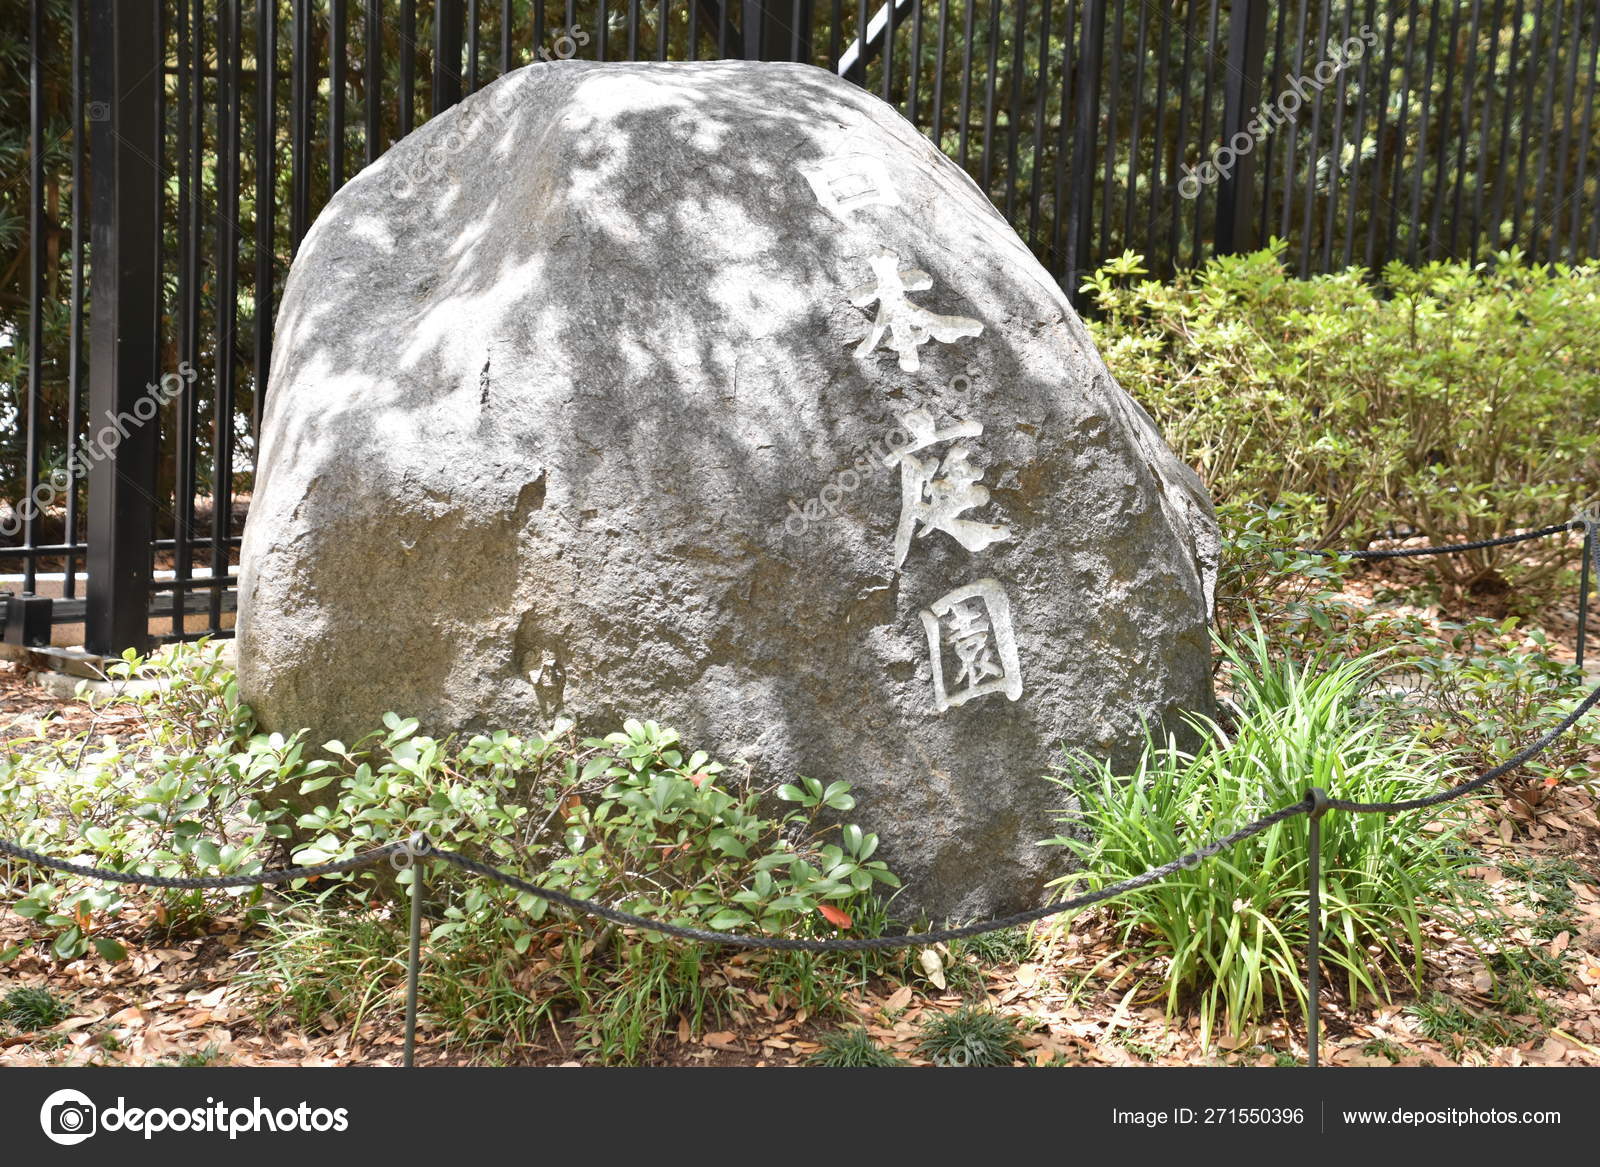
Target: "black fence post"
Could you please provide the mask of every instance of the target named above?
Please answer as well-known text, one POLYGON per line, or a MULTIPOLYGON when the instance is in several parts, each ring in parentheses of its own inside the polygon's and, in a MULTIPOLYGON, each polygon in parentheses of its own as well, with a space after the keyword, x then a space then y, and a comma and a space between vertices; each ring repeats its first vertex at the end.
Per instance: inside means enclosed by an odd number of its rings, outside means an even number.
POLYGON ((1076 121, 1072 154, 1065 270, 1062 282, 1065 291, 1076 303, 1082 276, 1094 266, 1090 255, 1093 217, 1093 199, 1099 127, 1099 89, 1105 25, 1105 0, 1085 0, 1076 73, 1076 121))
POLYGON ((461 62, 464 43, 464 25, 462 0, 436 0, 434 20, 433 98, 432 112, 434 116, 460 101, 462 96, 461 62))
POLYGON ((159 383, 159 308, 152 295, 161 242, 150 228, 155 219, 161 180, 155 164, 161 149, 156 109, 162 77, 157 0, 91 0, 89 30, 91 147, 94 166, 91 209, 92 307, 90 326, 90 406, 87 427, 89 456, 86 648, 104 657, 147 646, 159 430, 153 419, 158 402, 150 387, 159 383))
POLYGON ((748 60, 781 61, 809 61, 811 56, 811 34, 813 18, 813 0, 742 0, 743 56, 748 60))
MULTIPOLYGON (((1265 57, 1266 0, 1234 0, 1229 18, 1230 28, 1220 144, 1234 155, 1231 167, 1221 173, 1218 185, 1215 253, 1226 254, 1248 250, 1259 244, 1255 236, 1255 171, 1254 156, 1259 136, 1246 130, 1259 105, 1265 57), (1241 133, 1252 139, 1242 151, 1232 144, 1241 133)), ((1210 143, 1201 143, 1202 152, 1210 143)))

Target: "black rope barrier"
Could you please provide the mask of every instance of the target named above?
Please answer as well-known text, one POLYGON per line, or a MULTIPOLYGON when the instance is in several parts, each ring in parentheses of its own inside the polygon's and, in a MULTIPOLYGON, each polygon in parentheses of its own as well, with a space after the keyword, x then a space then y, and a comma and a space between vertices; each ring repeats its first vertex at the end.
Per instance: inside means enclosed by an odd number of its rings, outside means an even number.
POLYGON ((1589 524, 1582 518, 1548 526, 1533 531, 1464 543, 1428 546, 1415 548, 1350 550, 1319 550, 1311 553, 1333 556, 1345 556, 1361 560, 1381 560, 1453 554, 1523 543, 1578 529, 1587 529, 1589 524))

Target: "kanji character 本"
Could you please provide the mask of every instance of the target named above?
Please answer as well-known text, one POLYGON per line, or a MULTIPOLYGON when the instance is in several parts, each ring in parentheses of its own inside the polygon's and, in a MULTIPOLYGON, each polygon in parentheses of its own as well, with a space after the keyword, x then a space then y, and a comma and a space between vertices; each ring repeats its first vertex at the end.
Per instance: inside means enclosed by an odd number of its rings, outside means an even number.
POLYGON ((885 248, 869 260, 876 278, 874 283, 861 285, 848 294, 852 304, 863 309, 877 302, 877 312, 869 334, 854 351, 858 359, 870 356, 887 336, 889 345, 898 355, 900 369, 908 373, 920 370, 919 347, 931 339, 945 343, 982 334, 982 322, 967 317, 939 315, 912 303, 906 293, 931 289, 933 282, 929 273, 914 269, 900 269, 898 256, 885 248))
POLYGON ((1008 598, 1002 585, 996 579, 988 578, 952 591, 919 614, 928 636, 937 714, 989 693, 1000 692, 1013 702, 1022 696, 1023 687, 1008 598), (944 646, 949 643, 951 660, 946 663, 944 646))

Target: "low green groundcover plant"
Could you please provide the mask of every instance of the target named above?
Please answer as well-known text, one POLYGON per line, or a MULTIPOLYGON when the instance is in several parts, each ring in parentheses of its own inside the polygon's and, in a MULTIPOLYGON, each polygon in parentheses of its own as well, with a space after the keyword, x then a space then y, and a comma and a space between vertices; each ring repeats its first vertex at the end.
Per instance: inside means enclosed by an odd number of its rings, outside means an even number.
POLYGON ((1008 1066, 1023 1053, 1022 1032, 1016 1019, 988 1009, 967 1005, 948 1013, 936 1014, 924 1022, 916 1052, 941 1066, 958 1067, 991 1067, 1008 1066))
MULTIPOLYGON (((1145 872, 1321 787, 1335 797, 1370 803, 1409 798, 1436 791, 1455 772, 1417 730, 1407 731, 1372 693, 1383 662, 1378 654, 1298 660, 1278 658, 1260 629, 1221 646, 1228 715, 1223 722, 1195 719, 1204 742, 1192 751, 1154 740, 1131 771, 1086 760, 1059 777, 1080 807, 1063 821, 1070 830, 1052 841, 1077 853, 1084 870, 1061 881, 1067 894, 1100 887, 1145 872)), ((1307 929, 1308 819, 1298 815, 1195 866, 1100 908, 1129 955, 1148 959, 1153 979, 1164 984, 1168 1012, 1195 1008, 1206 1041, 1218 1027, 1236 1034, 1271 1010, 1303 1006, 1307 929)), ((1463 907, 1482 904, 1464 873, 1473 860, 1458 838, 1464 814, 1459 803, 1431 810, 1393 815, 1330 812, 1322 822, 1323 961, 1329 984, 1353 999, 1389 997, 1391 976, 1420 988, 1431 927, 1459 922, 1463 907)))
MULTIPOLYGON (((214 648, 200 645, 146 661, 130 654, 113 669, 116 678, 154 681, 152 690, 135 696, 138 731, 116 739, 86 735, 11 741, 0 761, 0 834, 68 860, 166 875, 248 874, 280 863, 321 864, 424 831, 440 846, 479 855, 526 878, 648 917, 702 928, 818 936, 881 930, 896 877, 877 858, 878 837, 853 825, 822 826, 819 815, 846 813, 855 805, 847 784, 804 780, 767 793, 699 752, 684 753, 673 729, 636 720, 604 738, 580 738, 569 723, 525 738, 504 732, 443 741, 422 735, 416 721, 389 713, 382 729, 356 743, 328 742, 313 757, 302 735, 258 734, 214 648)), ((539 898, 431 861, 424 864, 430 922, 423 987, 432 1023, 451 1040, 477 1047, 526 1042, 543 1022, 567 1021, 577 1043, 601 1061, 636 1062, 666 1029, 725 1015, 745 994, 713 969, 705 947, 569 918, 539 898)), ((393 899, 416 875, 386 864, 279 890, 154 892, 155 916, 167 929, 193 929, 225 910, 261 927, 251 973, 265 1011, 291 1011, 304 1024, 329 1014, 352 1025, 399 1008, 405 940, 393 899)), ((124 959, 117 920, 148 896, 13 864, 6 879, 28 889, 14 909, 37 922, 58 958, 124 959)), ((755 986, 816 1013, 839 1007, 844 989, 865 979, 883 957, 787 953, 747 958, 744 970, 755 986)))

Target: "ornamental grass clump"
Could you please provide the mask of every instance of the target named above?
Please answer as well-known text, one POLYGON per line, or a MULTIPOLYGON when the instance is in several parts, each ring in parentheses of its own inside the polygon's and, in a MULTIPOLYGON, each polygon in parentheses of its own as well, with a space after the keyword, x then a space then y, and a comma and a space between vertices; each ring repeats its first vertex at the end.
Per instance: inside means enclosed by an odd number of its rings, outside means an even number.
MULTIPOLYGON (((1223 644, 1226 722, 1193 719, 1203 741, 1192 751, 1153 740, 1131 771, 1086 759, 1057 778, 1077 800, 1078 810, 1063 819, 1068 832, 1048 842, 1072 849, 1084 868, 1058 882, 1066 895, 1103 887, 1152 869, 1323 787, 1334 798, 1373 803, 1412 798, 1445 788, 1458 769, 1367 696, 1381 671, 1379 653, 1351 658, 1275 659, 1259 626, 1254 633, 1223 644)), ((1096 909, 1139 974, 1162 986, 1168 1015, 1193 1007, 1207 1042, 1218 1026, 1233 1035, 1271 1011, 1303 1008, 1307 935, 1308 818, 1297 815, 1213 857, 1096 909)), ((1462 804, 1394 815, 1329 812, 1322 821, 1322 960, 1326 985, 1350 998, 1389 998, 1392 979, 1420 989, 1433 934, 1459 920, 1465 905, 1478 903, 1464 874, 1472 859, 1460 843, 1462 804)))

